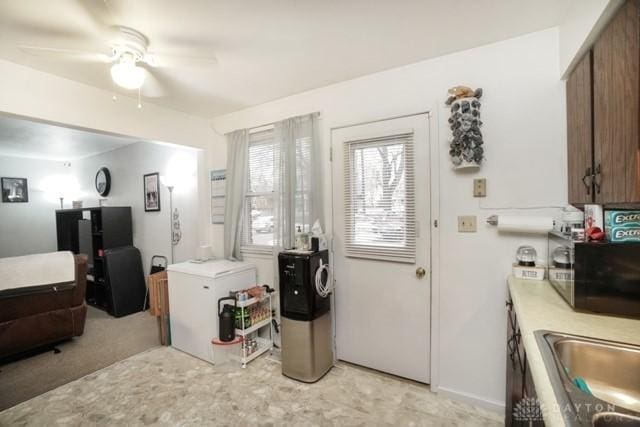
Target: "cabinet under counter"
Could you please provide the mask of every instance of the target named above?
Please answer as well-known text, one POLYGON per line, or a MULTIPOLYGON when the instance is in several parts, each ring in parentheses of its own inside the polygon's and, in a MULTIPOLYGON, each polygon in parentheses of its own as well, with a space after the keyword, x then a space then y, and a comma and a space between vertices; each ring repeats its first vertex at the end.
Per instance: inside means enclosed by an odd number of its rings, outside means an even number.
MULTIPOLYGON (((524 368, 523 383, 527 384, 527 376, 530 376, 530 392, 534 392, 541 405, 545 426, 566 426, 565 422, 559 407, 553 387, 535 336, 536 331, 544 330, 640 345, 640 320, 574 311, 559 295, 548 281, 532 281, 508 277, 508 290, 512 304, 511 313, 515 318, 515 331, 519 333, 519 339, 526 364, 524 368)), ((510 351, 507 347, 507 366, 510 362, 510 351)), ((505 405, 509 408, 509 394, 505 405)), ((506 373, 509 374, 509 366, 506 373)))

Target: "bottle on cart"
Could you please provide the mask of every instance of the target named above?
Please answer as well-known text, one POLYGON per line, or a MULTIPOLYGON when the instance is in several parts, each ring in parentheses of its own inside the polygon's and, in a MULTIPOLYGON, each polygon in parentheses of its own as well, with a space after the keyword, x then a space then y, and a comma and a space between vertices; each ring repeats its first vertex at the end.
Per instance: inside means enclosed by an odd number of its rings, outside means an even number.
POLYGON ((235 312, 235 327, 238 329, 245 329, 251 326, 251 317, 249 311, 244 307, 236 307, 235 312))

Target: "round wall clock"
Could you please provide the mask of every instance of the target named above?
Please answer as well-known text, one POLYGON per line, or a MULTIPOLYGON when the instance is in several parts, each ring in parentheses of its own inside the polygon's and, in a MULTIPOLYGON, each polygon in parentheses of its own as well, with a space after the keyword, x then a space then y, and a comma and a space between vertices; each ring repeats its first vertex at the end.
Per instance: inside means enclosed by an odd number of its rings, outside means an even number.
POLYGON ((98 171, 95 178, 95 187, 97 192, 102 196, 107 196, 110 190, 111 182, 111 177, 108 168, 102 166, 98 171))

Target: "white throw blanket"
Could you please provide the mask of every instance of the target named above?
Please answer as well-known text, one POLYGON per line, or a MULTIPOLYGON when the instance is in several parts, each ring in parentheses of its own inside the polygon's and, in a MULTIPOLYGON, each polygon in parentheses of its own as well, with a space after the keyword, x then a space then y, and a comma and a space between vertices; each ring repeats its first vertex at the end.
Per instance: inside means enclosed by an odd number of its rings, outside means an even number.
POLYGON ((0 291, 23 288, 40 286, 52 284, 73 282, 75 279, 75 268, 74 257, 71 252, 54 252, 48 253, 14 257, 0 258, 0 291))

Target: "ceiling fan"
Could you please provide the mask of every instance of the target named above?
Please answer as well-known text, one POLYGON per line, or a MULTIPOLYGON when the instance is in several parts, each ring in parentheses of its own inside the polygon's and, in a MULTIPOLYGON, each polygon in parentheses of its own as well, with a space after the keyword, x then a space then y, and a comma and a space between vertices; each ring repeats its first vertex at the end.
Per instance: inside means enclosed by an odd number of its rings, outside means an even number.
MULTIPOLYGON (((111 65, 110 74, 114 83, 123 89, 140 91, 144 84, 144 95, 148 97, 160 97, 166 94, 165 86, 153 70, 162 67, 178 67, 211 66, 216 64, 218 60, 213 56, 198 57, 169 55, 148 51, 149 41, 147 37, 140 32, 132 28, 124 26, 109 26, 99 21, 100 32, 107 35, 103 49, 98 48, 95 52, 61 47, 55 47, 20 45, 19 50, 32 55, 53 57, 63 59, 86 62, 99 62, 111 65)), ((95 21, 96 12, 106 13, 109 18, 113 17, 106 0, 99 3, 103 10, 87 10, 95 21)))

